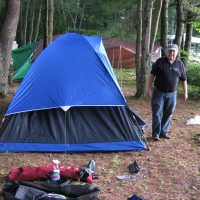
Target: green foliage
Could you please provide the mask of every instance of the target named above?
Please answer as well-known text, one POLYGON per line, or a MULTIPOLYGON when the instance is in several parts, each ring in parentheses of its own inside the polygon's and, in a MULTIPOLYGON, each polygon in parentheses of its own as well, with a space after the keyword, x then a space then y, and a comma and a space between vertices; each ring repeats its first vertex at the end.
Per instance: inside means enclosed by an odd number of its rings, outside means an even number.
POLYGON ((193 26, 198 33, 200 34, 200 22, 196 21, 193 23, 193 26))
POLYGON ((181 49, 180 52, 181 59, 185 66, 187 66, 189 61, 189 53, 186 51, 181 49))
MULTIPOLYGON (((135 31, 136 20, 134 20, 136 17, 136 0, 121 0, 116 2, 115 0, 92 0, 88 1, 82 0, 54 0, 54 22, 53 24, 54 28, 53 35, 62 34, 69 32, 76 32, 81 34, 90 35, 100 35, 104 38, 111 38, 113 37, 133 40, 135 36, 136 30, 135 31)), ((37 17, 39 5, 43 6, 42 7, 42 17, 40 23, 39 31, 37 41, 43 39, 44 29, 44 15, 45 13, 44 2, 41 0, 41 3, 36 4, 34 9, 32 3, 34 1, 30 1, 30 7, 28 11, 28 19, 30 16, 32 7, 37 17)), ((22 10, 22 17, 23 19, 26 11, 27 4, 27 0, 21 0, 22 10)), ((17 40, 20 40, 20 25, 18 28, 17 40)), ((27 35, 29 35, 29 29, 27 29, 27 35)), ((23 24, 25 23, 23 20, 23 24)))
POLYGON ((0 0, 0 8, 1 12, 2 10, 5 6, 3 0, 0 0))
POLYGON ((190 61, 188 67, 187 66, 187 70, 188 86, 189 84, 188 89, 188 91, 196 98, 200 97, 200 80, 199 82, 200 78, 200 63, 196 61, 190 61))
POLYGON ((191 85, 200 87, 200 80, 199 82, 200 78, 200 67, 199 63, 195 62, 196 63, 192 63, 192 65, 188 67, 187 72, 188 80, 188 84, 192 84, 191 85))

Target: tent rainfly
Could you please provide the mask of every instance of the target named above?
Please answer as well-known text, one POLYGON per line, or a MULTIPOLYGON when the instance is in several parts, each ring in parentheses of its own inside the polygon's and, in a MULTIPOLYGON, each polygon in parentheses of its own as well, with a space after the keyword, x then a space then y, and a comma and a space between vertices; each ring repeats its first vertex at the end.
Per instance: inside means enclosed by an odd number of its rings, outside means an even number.
POLYGON ((139 150, 148 150, 141 127, 147 124, 135 113, 129 108, 120 89, 104 48, 101 37, 91 36, 85 36, 74 33, 68 33, 57 38, 39 55, 26 75, 19 87, 6 113, 5 128, 0 137, 0 152, 91 152, 114 151, 139 150))

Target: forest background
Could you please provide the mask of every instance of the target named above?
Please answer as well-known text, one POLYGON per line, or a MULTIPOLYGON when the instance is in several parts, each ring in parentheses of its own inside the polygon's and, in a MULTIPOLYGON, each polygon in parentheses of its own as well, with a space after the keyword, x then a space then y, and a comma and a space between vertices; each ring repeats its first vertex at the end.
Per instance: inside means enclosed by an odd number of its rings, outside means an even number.
MULTIPOLYGON (((146 90, 147 78, 151 64, 151 55, 153 47, 156 42, 160 44, 164 55, 164 51, 169 41, 167 39, 168 35, 175 35, 174 43, 178 44, 181 50, 181 57, 185 64, 190 69, 188 81, 195 87, 199 86, 196 80, 196 75, 198 79, 199 72, 198 63, 188 62, 190 53, 192 36, 200 37, 200 4, 198 0, 141 0, 47 0, 0 0, 0 77, 0 95, 7 95, 9 91, 9 73, 13 39, 16 40, 20 47, 44 39, 44 48, 52 41, 52 37, 59 34, 63 34, 69 32, 75 32, 86 35, 100 35, 103 39, 116 38, 124 39, 136 42, 136 97, 146 96, 146 90), (190 78, 190 74, 195 75, 195 81, 194 77, 190 78)), ((198 97, 198 88, 194 95, 198 97)))

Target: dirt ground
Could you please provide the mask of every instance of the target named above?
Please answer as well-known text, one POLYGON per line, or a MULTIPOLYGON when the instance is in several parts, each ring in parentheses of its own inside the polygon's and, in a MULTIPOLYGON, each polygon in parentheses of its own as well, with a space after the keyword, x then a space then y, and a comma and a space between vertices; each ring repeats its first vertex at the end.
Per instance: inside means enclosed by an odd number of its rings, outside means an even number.
MULTIPOLYGON (((22 166, 29 166, 50 165, 52 159, 58 159, 62 165, 74 166, 75 165, 81 167, 85 165, 91 160, 95 161, 97 168, 95 172, 98 176, 94 183, 102 189, 99 195, 99 200, 125 200, 135 194, 143 198, 150 200, 195 200, 200 199, 200 125, 186 125, 187 120, 200 114, 200 101, 189 99, 185 103, 179 95, 176 108, 171 125, 170 132, 171 140, 163 139, 157 142, 153 142, 151 138, 151 117, 150 98, 134 100, 132 88, 122 88, 125 96, 130 107, 144 119, 150 125, 145 131, 146 138, 151 151, 131 151, 121 152, 99 153, 66 154, 50 153, 0 153, 0 199, 3 199, 1 191, 3 185, 7 179, 7 176, 10 170, 22 166), (116 176, 123 175, 130 175, 128 171, 128 165, 134 162, 135 160, 140 168, 138 173, 134 175, 132 179, 118 180, 116 176)), ((0 99, 0 119, 2 119, 13 95, 8 96, 10 97, 0 99)))

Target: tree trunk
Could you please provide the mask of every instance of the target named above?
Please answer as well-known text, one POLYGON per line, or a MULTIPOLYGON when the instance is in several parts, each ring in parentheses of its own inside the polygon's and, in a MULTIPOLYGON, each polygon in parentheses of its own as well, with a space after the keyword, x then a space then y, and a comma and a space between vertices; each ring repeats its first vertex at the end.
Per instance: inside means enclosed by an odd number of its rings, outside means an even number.
POLYGON ((39 8, 38 15, 35 25, 33 36, 32 42, 36 42, 37 40, 39 28, 41 19, 41 0, 40 3, 39 8))
POLYGON ((0 30, 0 94, 3 95, 7 95, 8 93, 9 88, 8 83, 9 72, 11 56, 13 41, 15 39, 18 22, 19 18, 20 8, 20 0, 7 0, 6 3, 4 20, 0 30))
POLYGON ((137 97, 141 96, 140 95, 139 91, 141 91, 141 85, 142 85, 140 81, 141 81, 140 77, 141 69, 141 61, 140 57, 141 53, 141 49, 142 33, 142 0, 137 0, 137 30, 136 47, 136 57, 135 61, 136 67, 136 92, 135 96, 137 97))
POLYGON ((49 5, 48 16, 49 14, 48 21, 48 44, 52 42, 53 34, 53 21, 54 7, 54 0, 49 0, 49 5))
POLYGON ((144 12, 145 19, 144 17, 143 32, 143 39, 142 46, 141 71, 140 77, 141 81, 140 80, 141 86, 140 91, 138 91, 139 98, 140 96, 144 96, 146 95, 147 79, 149 70, 150 60, 150 36, 151 30, 152 14, 153 0, 147 0, 146 3, 145 10, 144 8, 145 14, 144 12))
MULTIPOLYGON (((64 4, 63 0, 61 3, 62 15, 63 13, 64 26, 67 27, 67 19, 64 5, 64 4)), ((67 31, 67 28, 65 28, 65 31, 67 31)))
POLYGON ((80 18, 79 29, 83 28, 82 27, 82 22, 84 18, 85 4, 85 2, 82 9, 81 17, 80 18))
POLYGON ((53 4, 53 0, 45 0, 45 14, 46 12, 45 17, 45 29, 44 44, 44 48, 50 43, 51 43, 53 36, 53 11, 54 13, 53 4))
POLYGON ((30 0, 27 1, 25 16, 24 21, 23 37, 23 40, 22 45, 26 45, 27 41, 26 40, 27 29, 28 17, 28 13, 30 0))
POLYGON ((177 25, 176 34, 174 42, 176 44, 180 47, 181 47, 181 45, 184 29, 184 15, 183 6, 181 0, 178 0, 177 3, 177 25))
POLYGON ((23 41, 23 18, 22 9, 22 5, 20 5, 20 11, 19 24, 20 26, 19 27, 20 31, 19 32, 20 36, 19 34, 19 42, 18 42, 20 47, 21 45, 22 47, 23 41))
POLYGON ((193 27, 191 19, 192 14, 189 10, 188 12, 186 22, 187 22, 186 25, 186 34, 185 43, 184 50, 188 52, 189 53, 191 45, 192 35, 193 31, 193 27))
POLYGON ((73 6, 71 9, 69 2, 68 1, 64 2, 67 4, 67 7, 69 15, 72 21, 73 27, 73 29, 76 29, 77 23, 78 10, 79 6, 79 1, 74 1, 74 4, 76 4, 76 10, 73 9, 72 11, 73 6), (74 17, 73 15, 74 12, 74 17))
POLYGON ((160 19, 160 15, 162 6, 163 0, 157 0, 156 2, 155 9, 153 13, 152 23, 151 28, 151 32, 150 47, 150 55, 153 51, 153 49, 155 42, 157 32, 159 20, 160 19))
POLYGON ((192 37, 193 30, 193 26, 191 22, 192 20, 192 16, 193 16, 191 11, 188 11, 187 15, 186 24, 186 32, 185 41, 183 49, 186 51, 181 54, 181 58, 184 64, 187 65, 189 58, 190 54, 190 50, 192 37))
POLYGON ((34 16, 35 6, 35 0, 31 1, 33 2, 31 8, 31 19, 29 31, 29 35, 28 44, 31 44, 33 35, 33 27, 35 15, 34 16))
POLYGON ((45 2, 44 9, 44 20, 45 18, 44 22, 45 20, 44 27, 44 34, 43 45, 43 49, 45 49, 48 44, 48 38, 47 40, 48 32, 48 16, 49 18, 48 13, 48 8, 49 10, 48 6, 49 8, 48 2, 50 1, 46 0, 43 2, 45 2))
POLYGON ((162 8, 161 13, 161 22, 160 37, 160 42, 162 49, 162 56, 166 55, 165 54, 165 49, 166 49, 168 44, 167 43, 168 26, 168 10, 169 0, 163 0, 162 8))

